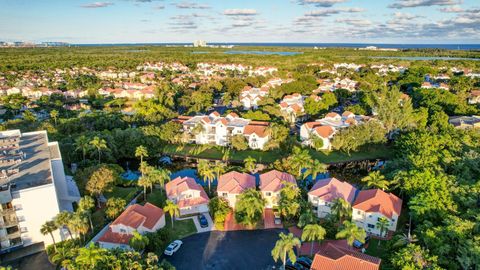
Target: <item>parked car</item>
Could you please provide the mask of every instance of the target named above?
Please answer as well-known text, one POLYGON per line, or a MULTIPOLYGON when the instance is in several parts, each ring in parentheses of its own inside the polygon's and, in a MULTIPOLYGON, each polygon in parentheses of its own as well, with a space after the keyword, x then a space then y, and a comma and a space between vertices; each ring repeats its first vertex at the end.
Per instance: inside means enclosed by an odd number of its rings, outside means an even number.
POLYGON ((206 215, 201 214, 198 216, 198 220, 200 224, 201 229, 202 228, 204 228, 208 227, 208 221, 206 217, 204 216, 206 215))
POLYGON ((278 225, 281 224, 281 216, 279 212, 277 211, 275 211, 274 214, 274 224, 278 225))
POLYGON ((298 263, 299 264, 308 269, 310 269, 310 268, 312 264, 312 260, 310 258, 306 257, 301 257, 297 259, 296 264, 298 263))
POLYGON ((175 252, 179 250, 179 249, 183 243, 181 240, 176 240, 174 241, 168 245, 164 252, 165 255, 172 256, 175 252))
POLYGON ((354 247, 359 249, 362 248, 369 242, 370 238, 370 236, 367 236, 365 239, 364 243, 362 243, 358 240, 354 240, 353 244, 353 248, 354 247))

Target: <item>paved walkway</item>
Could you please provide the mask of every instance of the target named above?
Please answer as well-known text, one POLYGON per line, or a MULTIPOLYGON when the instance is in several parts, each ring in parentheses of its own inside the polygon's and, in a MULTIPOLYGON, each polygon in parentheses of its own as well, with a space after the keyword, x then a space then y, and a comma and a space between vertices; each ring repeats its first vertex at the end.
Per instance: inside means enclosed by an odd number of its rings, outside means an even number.
POLYGON ((215 227, 212 219, 209 213, 207 212, 202 214, 206 217, 206 218, 208 222, 208 227, 202 228, 200 225, 198 218, 198 216, 192 216, 181 218, 174 218, 177 220, 183 220, 192 219, 196 227, 197 231, 197 233, 207 232, 215 230, 215 227))
POLYGON ((264 212, 263 216, 264 218, 264 228, 267 229, 279 228, 283 228, 283 225, 281 224, 275 224, 275 218, 274 214, 273 209, 265 209, 264 212))
POLYGON ((281 262, 275 263, 272 258, 271 253, 280 232, 285 230, 274 229, 272 230, 261 230, 239 231, 224 232, 216 231, 196 234, 182 239, 183 244, 179 250, 172 256, 162 256, 161 260, 165 258, 176 267, 177 270, 188 270, 192 269, 199 270, 221 270, 225 269, 234 270, 242 270, 249 269, 256 270, 279 269, 281 262))
POLYGON ((225 231, 233 231, 242 230, 246 230, 248 229, 244 226, 236 222, 235 219, 233 211, 229 213, 228 213, 225 219, 224 230, 225 231))

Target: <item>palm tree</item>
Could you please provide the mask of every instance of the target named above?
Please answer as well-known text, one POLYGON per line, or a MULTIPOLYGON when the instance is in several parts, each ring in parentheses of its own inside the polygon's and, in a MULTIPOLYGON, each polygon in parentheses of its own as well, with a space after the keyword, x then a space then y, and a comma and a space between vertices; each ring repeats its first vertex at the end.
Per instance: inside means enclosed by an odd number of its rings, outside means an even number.
POLYGON ((221 174, 225 173, 226 169, 225 163, 219 161, 215 161, 215 164, 213 166, 213 170, 215 174, 216 179, 218 180, 221 174))
POLYGON ((89 220, 89 223, 91 231, 93 231, 93 225, 91 217, 92 215, 92 209, 94 209, 95 205, 95 201, 92 197, 88 196, 85 196, 81 198, 78 203, 78 211, 82 212, 82 213, 86 214, 89 220))
POLYGON ((138 186, 143 187, 144 191, 144 201, 148 200, 147 199, 146 197, 147 187, 149 187, 153 185, 152 180, 152 178, 148 176, 144 175, 143 175, 138 179, 137 184, 138 186))
POLYGON ((308 208, 302 212, 299 217, 299 220, 297 226, 301 228, 302 228, 309 224, 313 224, 317 223, 318 219, 317 217, 310 208, 308 208))
POLYGON ((256 166, 256 164, 257 160, 254 158, 250 156, 248 156, 248 157, 244 159, 244 166, 247 171, 251 173, 255 170, 256 166))
POLYGON ((303 230, 301 237, 302 241, 310 241, 311 245, 310 256, 312 256, 313 252, 313 247, 314 241, 319 241, 323 240, 326 234, 326 230, 321 226, 317 224, 309 224, 308 226, 307 224, 303 230))
POLYGON ((340 198, 336 198, 332 203, 331 209, 331 213, 337 220, 339 225, 341 224, 344 218, 346 218, 350 217, 352 211, 350 203, 345 200, 346 199, 340 198))
MULTIPOLYGON (((389 220, 384 217, 380 217, 382 218, 379 218, 376 224, 377 229, 378 228, 380 232, 380 236, 383 237, 384 237, 388 229, 390 223, 389 220)), ((380 245, 380 241, 378 241, 379 246, 380 245)))
POLYGON ((210 192, 211 180, 212 182, 215 177, 215 174, 212 168, 211 169, 211 164, 206 160, 200 160, 198 164, 197 169, 199 174, 204 180, 204 181, 208 182, 208 188, 210 192))
POLYGON ((319 173, 323 173, 327 171, 327 168, 328 166, 315 159, 310 162, 307 167, 306 170, 303 175, 304 179, 311 175, 312 177, 312 181, 315 181, 319 173))
MULTIPOLYGON (((75 248, 68 246, 59 246, 56 251, 50 258, 51 262, 57 265, 61 265, 63 266, 65 264, 70 263, 71 259, 75 256, 75 248)), ((67 269, 66 266, 65 269, 67 269)))
POLYGON ((137 147, 135 151, 135 157, 139 157, 141 162, 139 163, 143 163, 143 159, 144 157, 148 157, 148 152, 147 148, 142 145, 141 145, 137 147))
POLYGON ((84 247, 79 249, 78 255, 75 260, 77 264, 84 266, 85 268, 96 269, 97 264, 105 259, 106 250, 98 247, 91 243, 89 247, 84 247))
POLYGON ((137 232, 139 231, 133 231, 132 238, 130 238, 129 242, 129 246, 133 248, 135 250, 139 252, 145 249, 146 245, 148 245, 149 241, 149 239, 145 236, 144 236, 137 232))
POLYGON ((57 249, 55 239, 53 233, 54 231, 58 229, 54 221, 47 221, 41 226, 40 231, 42 235, 45 235, 50 234, 50 235, 52 239, 55 251, 56 253, 57 249))
POLYGON ((155 179, 156 179, 155 183, 158 183, 160 186, 161 184, 162 189, 165 190, 165 185, 170 179, 171 172, 167 169, 161 168, 155 171, 155 179))
POLYGON ((243 192, 238 198, 236 202, 235 209, 235 218, 238 222, 248 226, 252 226, 255 225, 261 216, 264 210, 266 202, 259 191, 255 190, 254 188, 250 188, 243 192))
POLYGON ((73 216, 73 217, 70 224, 72 230, 78 235, 82 236, 83 240, 84 242, 85 240, 85 236, 88 232, 90 226, 89 225, 88 218, 85 217, 84 213, 80 212, 76 212, 73 216))
POLYGON ((170 200, 168 200, 167 199, 166 204, 163 210, 169 214, 171 218, 172 228, 173 228, 174 217, 179 215, 180 211, 179 210, 179 206, 170 200))
POLYGON ((59 115, 59 112, 57 110, 53 110, 50 112, 50 116, 53 120, 54 118, 54 122, 56 126, 57 124, 57 119, 59 115))
POLYGON ((276 243, 271 253, 273 258, 276 263, 278 259, 281 259, 283 264, 283 269, 285 269, 285 265, 288 257, 292 263, 296 263, 296 256, 294 251, 294 247, 300 248, 301 244, 300 240, 297 238, 291 233, 287 235, 281 232, 279 236, 280 238, 276 243))
POLYGON ((291 163, 292 167, 298 171, 297 176, 300 177, 302 173, 302 169, 306 168, 306 164, 310 164, 312 159, 307 150, 303 149, 299 147, 294 147, 291 156, 290 155, 291 163))
POLYGON ((348 244, 348 245, 352 246, 354 241, 357 240, 364 244, 365 241, 366 233, 364 229, 363 228, 359 228, 356 224, 347 220, 343 222, 343 226, 341 230, 336 234, 336 238, 339 239, 346 239, 348 244))
POLYGON ((90 145, 95 148, 98 154, 98 158, 100 164, 101 161, 101 153, 103 149, 107 149, 107 145, 105 140, 96 136, 90 141, 90 145))
POLYGON ((383 190, 388 189, 389 184, 390 184, 380 172, 381 171, 376 171, 369 173, 369 175, 363 178, 362 177, 362 182, 365 182, 368 187, 374 188, 378 188, 383 190))
POLYGON ((75 144, 76 148, 75 151, 82 151, 83 161, 85 161, 87 151, 89 150, 91 146, 89 142, 89 140, 85 135, 81 135, 75 140, 75 144))
POLYGON ((54 220, 57 227, 60 228, 66 228, 68 233, 70 237, 70 239, 73 239, 71 231, 69 227, 69 225, 73 215, 71 212, 65 211, 61 211, 63 212, 58 213, 55 218, 54 220))

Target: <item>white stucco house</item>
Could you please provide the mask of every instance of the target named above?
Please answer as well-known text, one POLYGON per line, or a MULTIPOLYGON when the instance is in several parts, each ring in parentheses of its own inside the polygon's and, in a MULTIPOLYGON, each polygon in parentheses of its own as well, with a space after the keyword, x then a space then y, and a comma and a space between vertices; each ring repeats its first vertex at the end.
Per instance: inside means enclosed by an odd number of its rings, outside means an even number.
POLYGON ((208 205, 209 201, 208 195, 207 195, 202 186, 196 183, 195 179, 188 177, 177 177, 166 184, 165 187, 168 199, 174 202, 179 206, 180 214, 181 216, 186 215, 204 213, 209 211, 208 205))
POLYGON ((235 208, 237 197, 246 190, 251 188, 255 189, 256 185, 255 177, 249 174, 237 172, 236 171, 232 171, 227 173, 220 176, 218 180, 217 191, 218 196, 224 198, 228 202, 230 207, 235 208))
POLYGON ((389 221, 388 231, 394 232, 396 230, 398 219, 401 213, 402 205, 402 200, 393 194, 391 193, 387 193, 379 189, 370 189, 368 190, 363 190, 359 192, 352 206, 352 222, 356 223, 358 227, 363 228, 369 234, 383 237, 386 235, 380 235, 380 230, 377 225, 377 223, 382 216, 389 221))
POLYGON ((308 201, 312 204, 314 211, 319 218, 324 218, 331 214, 331 208, 332 204, 335 200, 339 198, 343 199, 349 203, 352 204, 356 195, 357 189, 347 182, 341 181, 335 178, 328 178, 317 181, 308 193, 308 201))
POLYGON ((157 231, 165 226, 165 215, 162 209, 150 203, 146 203, 145 205, 134 204, 129 206, 124 212, 111 223, 108 229, 97 241, 101 247, 109 249, 119 248, 127 250, 130 249, 129 243, 134 231, 136 231, 141 234, 157 231))
POLYGON ((179 116, 175 121, 181 123, 185 134, 189 143, 204 144, 211 144, 223 146, 229 145, 232 136, 239 135, 245 137, 249 147, 252 149, 263 149, 269 139, 269 136, 266 131, 269 124, 268 122, 253 121, 249 119, 240 118, 236 113, 230 113, 225 117, 221 117, 218 112, 213 112, 208 115, 188 116, 179 116))

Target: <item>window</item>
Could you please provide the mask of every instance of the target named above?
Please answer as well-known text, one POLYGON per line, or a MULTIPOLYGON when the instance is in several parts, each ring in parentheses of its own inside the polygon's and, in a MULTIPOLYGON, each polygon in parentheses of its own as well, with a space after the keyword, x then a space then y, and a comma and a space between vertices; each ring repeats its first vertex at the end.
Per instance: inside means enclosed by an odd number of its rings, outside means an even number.
POLYGON ((368 228, 373 228, 371 229, 375 228, 375 225, 371 224, 367 224, 368 228))
POLYGON ((269 196, 267 197, 271 196, 271 192, 266 192, 266 196, 269 196))
POLYGON ((224 192, 222 193, 222 197, 227 197, 228 195, 228 193, 224 192))
POLYGON ((20 231, 23 233, 24 233, 28 232, 28 228, 26 227, 21 227, 20 231))
POLYGON ((359 210, 357 210, 357 214, 361 215, 361 211, 359 210))
POLYGON ((121 233, 125 233, 128 232, 124 229, 120 229, 120 230, 121 233))

